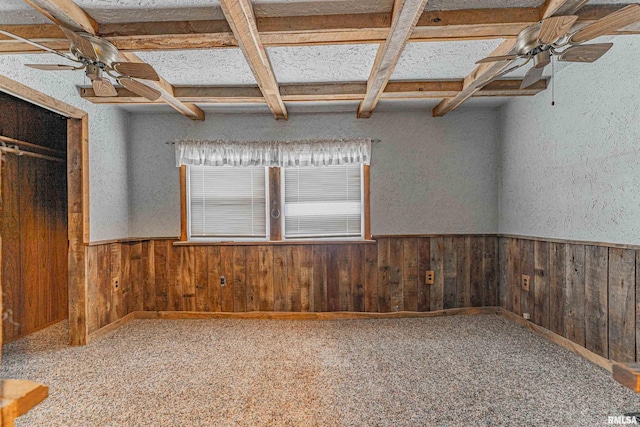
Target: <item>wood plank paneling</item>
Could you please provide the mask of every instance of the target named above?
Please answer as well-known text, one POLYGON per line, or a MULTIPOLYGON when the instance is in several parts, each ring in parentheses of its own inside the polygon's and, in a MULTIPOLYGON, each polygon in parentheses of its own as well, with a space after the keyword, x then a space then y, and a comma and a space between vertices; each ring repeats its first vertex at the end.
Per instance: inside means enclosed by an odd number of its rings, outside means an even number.
POLYGON ((566 244, 553 242, 549 244, 550 246, 550 258, 549 277, 550 301, 549 305, 550 317, 550 330, 562 336, 565 336, 565 312, 566 308, 565 303, 565 297, 566 277, 565 273, 566 267, 566 244))
POLYGON ((282 246, 274 246, 273 249, 274 256, 273 273, 274 301, 274 311, 286 311, 287 297, 286 288, 287 290, 287 275, 286 252, 286 247, 282 246))
POLYGON ((246 248, 241 246, 233 247, 233 311, 238 312, 243 312, 247 311, 246 296, 247 292, 246 285, 246 248))
POLYGON ((312 297, 313 261, 313 246, 299 246, 300 250, 299 257, 300 255, 300 269, 299 273, 300 291, 300 309, 302 312, 306 312, 310 311, 312 297))
POLYGON ((483 257, 484 278, 483 283, 483 306, 494 306, 499 305, 499 257, 498 238, 493 236, 484 236, 483 257))
POLYGON ((351 311, 361 312, 365 310, 364 288, 365 270, 364 254, 365 248, 363 245, 353 245, 351 248, 351 260, 350 258, 351 276, 350 278, 351 284, 352 307, 351 311))
POLYGON ((301 306, 300 301, 300 285, 299 281, 300 263, 299 247, 295 246, 288 246, 286 249, 287 271, 286 292, 286 301, 285 311, 300 311, 301 306))
POLYGON ((535 291, 535 275, 534 242, 535 241, 523 239, 520 242, 520 254, 521 258, 520 265, 521 270, 519 274, 529 276, 529 291, 522 289, 522 276, 517 281, 521 294, 521 313, 528 313, 530 318, 534 318, 535 291))
POLYGON ((20 297, 19 314, 19 321, 22 335, 38 329, 38 325, 42 323, 41 316, 43 305, 39 302, 38 281, 38 268, 34 261, 38 261, 38 237, 37 230, 38 224, 36 215, 37 209, 37 191, 35 183, 37 179, 38 159, 26 157, 20 157, 20 173, 18 177, 20 189, 19 207, 20 211, 20 248, 22 288, 20 297))
POLYGON ((403 279, 402 277, 403 287, 402 291, 403 297, 403 311, 418 311, 418 239, 414 238, 409 238, 403 240, 403 279))
POLYGON ((417 300, 416 307, 417 311, 422 312, 429 311, 431 288, 432 285, 426 285, 426 271, 431 270, 431 265, 430 238, 419 238, 417 244, 417 267, 416 271, 417 279, 417 300))
POLYGON ((432 237, 430 240, 430 266, 432 271, 434 271, 434 284, 430 286, 429 308, 431 311, 443 310, 444 292, 444 282, 445 278, 444 267, 444 237, 432 237))
POLYGON ((586 319, 585 328, 585 338, 586 348, 597 354, 608 358, 608 279, 607 275, 608 269, 608 248, 600 246, 585 246, 585 315, 586 319))
POLYGON ((456 271, 455 275, 456 281, 457 307, 470 307, 470 296, 471 292, 470 287, 470 237, 459 237, 454 240, 454 244, 456 249, 456 271))
POLYGON ((221 258, 220 247, 213 246, 205 248, 207 249, 208 281, 207 279, 209 296, 209 310, 216 312, 222 311, 221 306, 221 286, 220 282, 221 270, 221 258))
POLYGON ((220 306, 222 312, 234 312, 234 280, 233 276, 234 270, 233 259, 234 251, 234 247, 228 246, 219 247, 220 251, 220 276, 225 277, 226 281, 225 285, 220 284, 220 306))
MULTIPOLYGON (((488 241, 494 244, 485 244, 485 236, 436 236, 380 238, 377 244, 269 245, 174 246, 170 240, 119 244, 132 249, 130 256, 122 248, 121 263, 131 262, 131 294, 139 293, 144 301, 149 298, 154 301, 138 306, 140 310, 158 309, 163 310, 232 311, 366 311, 373 312, 441 310, 444 306, 445 268, 447 264, 451 304, 482 305, 487 294, 497 298, 497 238, 488 241), (431 268, 435 271, 434 285, 425 285, 425 272, 431 268), (467 295, 463 298, 456 294, 458 282, 467 295), (487 290, 484 281, 487 276, 495 290, 487 290), (227 286, 220 286, 220 276, 227 277, 227 286), (153 271, 153 280, 146 282, 144 276, 153 271), (143 260, 138 267, 133 260, 137 258, 143 260), (490 248, 491 254, 484 255, 485 247, 490 248), (147 289, 152 282, 154 290, 147 289), (134 250, 134 245, 142 251, 134 250)), ((122 271, 123 266, 114 266, 109 257, 101 268, 122 271)), ((100 253, 103 244, 89 247, 92 252, 100 253)), ((96 285, 103 293, 108 286, 106 282, 96 285)), ((103 305, 114 302, 105 294, 103 305)), ((130 303, 127 312, 134 310, 135 303, 130 303)))
MULTIPOLYGON (((378 240, 377 244, 378 256, 377 255, 378 263, 377 286, 378 302, 378 308, 379 312, 391 312, 390 280, 390 240, 387 238, 383 238, 378 240)), ((329 311, 331 311, 331 307, 329 307, 329 311)))
POLYGON ((510 311, 514 312, 515 314, 522 315, 521 298, 522 294, 521 289, 521 265, 520 242, 518 239, 509 239, 508 256, 509 264, 508 273, 508 282, 509 294, 511 298, 510 305, 510 311))
POLYGON ((248 246, 246 250, 246 311, 260 311, 260 273, 259 246, 248 246))
POLYGON ((353 311, 353 300, 351 290, 351 245, 339 245, 337 250, 338 254, 338 268, 337 272, 338 276, 338 311, 353 311))
POLYGON ((499 298, 500 306, 509 311, 513 311, 509 281, 510 260, 511 258, 509 254, 510 244, 510 239, 501 237, 498 244, 499 246, 499 298))
MULTIPOLYGON (((565 337, 569 340, 601 356, 620 362, 632 362, 638 358, 637 304, 640 300, 636 291, 637 267, 636 250, 596 243, 582 244, 578 242, 566 242, 527 238, 500 237, 500 291, 512 293, 520 286, 519 279, 516 287, 515 279, 520 273, 529 274, 532 267, 534 272, 533 291, 534 297, 533 302, 521 300, 521 311, 533 309, 532 322, 565 337), (529 252, 532 244, 533 255, 529 252), (533 268, 529 263, 533 258, 533 268)), ((516 299, 502 295, 500 299, 502 307, 517 314, 516 299)))
POLYGON ((378 290, 377 286, 378 282, 378 251, 376 245, 365 245, 365 281, 364 285, 365 289, 365 310, 368 312, 378 312, 378 290))
POLYGON ((470 240, 470 287, 469 306, 473 307, 482 306, 483 302, 483 292, 484 288, 483 284, 485 279, 484 274, 484 238, 474 236, 469 238, 470 240))
POLYGON ((274 270, 273 272, 274 261, 273 246, 259 246, 259 285, 260 311, 274 311, 274 270))
POLYGON ((156 302, 156 309, 162 311, 167 311, 169 308, 169 290, 168 273, 167 252, 169 247, 167 241, 156 241, 153 248, 154 252, 154 269, 156 281, 155 284, 156 302))
POLYGON ((323 312, 328 310, 327 305, 327 267, 328 263, 327 258, 327 247, 324 245, 313 245, 313 299, 311 307, 311 311, 318 312, 323 312))
POLYGON ((609 325, 609 358, 619 362, 630 362, 635 360, 636 354, 636 323, 635 305, 636 295, 636 274, 635 270, 636 266, 635 251, 616 248, 609 248, 609 255, 608 289, 609 305, 608 321, 609 325))
POLYGON ((458 301, 457 280, 457 251, 456 238, 452 237, 444 237, 444 252, 443 256, 444 268, 444 280, 443 309, 456 308, 458 301))
MULTIPOLYGON (((208 264, 207 247, 194 247, 195 291, 195 301, 196 311, 209 311, 210 309, 209 280, 208 275, 208 264)), ((148 310, 146 307, 144 311, 148 310)))
POLYGON ((585 278, 584 274, 585 270, 585 250, 584 245, 568 244, 566 247, 566 275, 565 298, 565 337, 581 346, 585 346, 586 333, 585 332, 585 278))
POLYGON ((549 242, 535 241, 534 246, 534 268, 535 272, 532 279, 534 284, 534 308, 533 319, 534 323, 547 329, 550 329, 549 286, 549 242))

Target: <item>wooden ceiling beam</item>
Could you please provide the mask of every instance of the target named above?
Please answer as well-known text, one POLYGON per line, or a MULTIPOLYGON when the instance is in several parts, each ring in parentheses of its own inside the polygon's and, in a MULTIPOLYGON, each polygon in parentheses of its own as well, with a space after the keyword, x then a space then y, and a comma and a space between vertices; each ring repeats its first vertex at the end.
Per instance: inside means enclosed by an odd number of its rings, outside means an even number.
POLYGON ((220 4, 233 33, 254 75, 260 89, 275 118, 287 120, 288 114, 280 93, 277 81, 265 49, 261 41, 252 7, 251 0, 220 0, 220 4))
MULTIPOLYGON (((351 43, 382 43, 388 36, 391 19, 391 14, 380 13, 374 14, 330 15, 260 18, 256 20, 263 46, 307 45, 351 43)), ((223 20, 203 21, 147 22, 110 24, 100 24, 97 32, 123 51, 172 50, 237 47, 237 42, 227 22, 223 20)), ((538 21, 541 11, 537 8, 508 8, 444 11, 429 11, 422 14, 409 40, 411 42, 450 41, 515 37, 524 28, 538 21)), ((1 25, 0 29, 40 42, 49 47, 60 50, 68 50, 68 42, 56 25, 1 25)), ((578 27, 595 21, 625 6, 621 5, 586 5, 578 13, 578 27)), ((29 53, 40 52, 37 48, 0 36, 0 53, 29 53)), ((611 35, 626 34, 640 34, 639 30, 616 31, 611 35)))
MULTIPOLYGON (((492 63, 484 63, 477 66, 472 73, 465 78, 463 90, 453 97, 443 99, 432 111, 433 117, 441 117, 454 110, 465 101, 471 97, 510 66, 514 64, 514 61, 499 61, 492 63)), ((539 9, 539 16, 545 18, 566 12, 575 13, 584 5, 585 0, 549 0, 539 9)), ((516 39, 507 39, 496 49, 488 56, 498 56, 512 54, 515 47, 516 39)))
MULTIPOLYGON (((367 83, 300 84, 285 84, 280 86, 283 101, 288 102, 359 101, 363 100, 367 89, 367 83)), ((219 87, 213 86, 175 86, 173 90, 174 95, 179 101, 201 104, 236 103, 261 104, 266 103, 258 86, 219 87)), ((434 99, 455 95, 463 89, 463 80, 452 80, 448 81, 423 81, 389 82, 380 99, 387 100, 434 99)), ((472 95, 476 97, 503 96, 532 96, 546 89, 548 81, 542 80, 526 89, 520 89, 522 80, 518 79, 496 80, 472 95)), ((96 104, 160 104, 160 101, 153 102, 123 88, 118 88, 119 97, 96 97, 92 87, 80 88, 81 97, 96 104)))
POLYGON ((24 1, 53 22, 64 26, 71 29, 84 31, 91 34, 97 34, 98 30, 98 23, 81 8, 70 0, 26 0, 24 1))
MULTIPOLYGON (((66 27, 87 32, 93 34, 97 34, 98 25, 95 20, 71 0, 24 0, 55 23, 66 27)), ((160 91, 162 95, 161 99, 182 114, 193 120, 204 120, 204 112, 195 105, 184 103, 173 96, 173 88, 170 84, 160 77, 160 82, 145 81, 146 84, 160 91)), ((121 53, 122 58, 131 62, 143 62, 133 53, 129 52, 121 53)), ((62 33, 56 26, 56 30, 60 32, 58 36, 62 33)))
MULTIPOLYGON (((505 69, 512 61, 500 61, 492 63, 484 63, 477 66, 472 73, 465 78, 463 88, 456 96, 444 99, 433 109, 432 113, 434 117, 441 117, 452 111, 465 101, 471 97, 493 78, 505 69)), ((488 56, 500 56, 510 54, 515 45, 515 39, 507 39, 488 56)))
POLYGON ((360 104, 357 113, 357 118, 370 118, 394 70, 407 42, 424 10, 428 0, 395 0, 391 25, 387 39, 379 46, 374 64, 367 83, 367 90, 364 98, 360 104))

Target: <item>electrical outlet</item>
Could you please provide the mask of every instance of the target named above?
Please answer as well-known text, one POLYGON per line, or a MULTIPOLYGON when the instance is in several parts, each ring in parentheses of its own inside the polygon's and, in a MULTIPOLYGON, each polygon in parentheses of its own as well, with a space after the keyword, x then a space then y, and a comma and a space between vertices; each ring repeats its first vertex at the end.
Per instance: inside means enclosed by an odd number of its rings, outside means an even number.
POLYGON ((522 274, 521 282, 522 290, 526 291, 530 291, 530 276, 522 274))
POLYGON ((225 276, 220 276, 220 286, 225 286, 227 284, 227 280, 225 276))
POLYGON ((433 285, 434 283, 434 271, 426 271, 426 275, 425 282, 427 285, 433 285))
POLYGON ((115 293, 121 291, 120 283, 119 278, 112 278, 112 293, 115 293))

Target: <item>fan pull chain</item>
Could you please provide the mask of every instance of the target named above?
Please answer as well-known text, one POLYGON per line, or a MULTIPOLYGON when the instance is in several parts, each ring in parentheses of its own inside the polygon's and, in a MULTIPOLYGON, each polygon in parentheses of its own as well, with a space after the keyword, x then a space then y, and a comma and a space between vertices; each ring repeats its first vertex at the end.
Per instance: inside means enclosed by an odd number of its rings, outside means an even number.
POLYGON ((552 100, 551 105, 555 107, 555 60, 552 56, 551 60, 552 74, 551 79, 551 83, 552 87, 551 88, 552 96, 552 100))

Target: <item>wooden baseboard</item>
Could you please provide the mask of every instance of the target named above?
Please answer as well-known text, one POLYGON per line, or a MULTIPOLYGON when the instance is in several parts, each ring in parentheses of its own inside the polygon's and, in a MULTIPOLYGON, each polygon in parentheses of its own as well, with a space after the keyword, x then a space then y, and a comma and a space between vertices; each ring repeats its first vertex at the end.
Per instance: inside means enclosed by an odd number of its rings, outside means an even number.
POLYGON ((605 369, 610 372, 612 372, 614 361, 601 356, 547 329, 537 325, 509 311, 500 308, 500 313, 505 317, 517 324, 526 327, 534 333, 584 358, 592 363, 605 369))
POLYGON ((359 312, 268 312, 264 311, 258 312, 196 312, 174 311, 138 311, 134 313, 136 319, 165 319, 169 320, 192 319, 256 319, 279 320, 334 320, 357 319, 385 319, 438 317, 440 316, 463 315, 496 314, 500 313, 500 307, 478 307, 476 308, 462 308, 450 309, 428 312, 414 312, 406 311, 383 313, 359 312))
POLYGON ((94 332, 90 333, 88 337, 87 342, 88 343, 103 336, 112 332, 135 318, 135 313, 137 312, 133 312, 128 314, 114 322, 107 325, 94 332))

